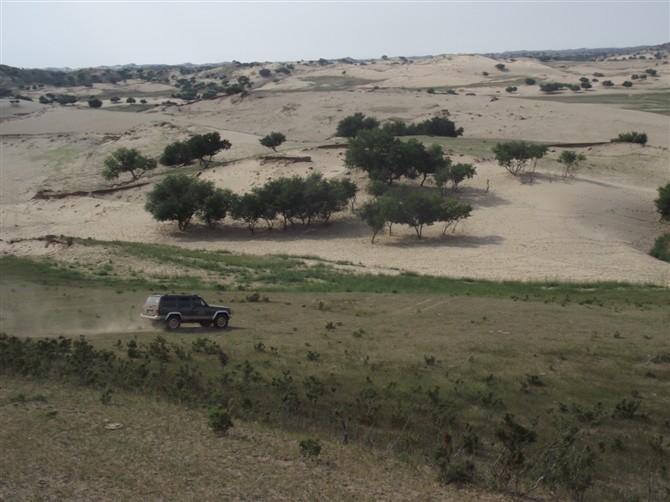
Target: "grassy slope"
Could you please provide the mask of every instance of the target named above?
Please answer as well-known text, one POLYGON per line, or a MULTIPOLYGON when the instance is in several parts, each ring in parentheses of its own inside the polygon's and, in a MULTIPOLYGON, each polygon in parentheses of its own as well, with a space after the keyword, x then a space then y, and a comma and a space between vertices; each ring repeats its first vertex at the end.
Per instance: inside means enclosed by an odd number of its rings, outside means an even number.
MULTIPOLYGON (((431 462, 437 442, 447 430, 459 444, 472 434, 482 445, 471 457, 477 467, 477 483, 485 487, 496 484, 490 469, 501 449, 494 432, 507 412, 539 433, 535 456, 568 423, 579 427, 579 444, 599 452, 590 494, 594 499, 623 500, 635 493, 661 493, 669 488, 663 476, 667 421, 670 344, 664 331, 670 320, 670 295, 668 290, 620 285, 543 285, 457 281, 415 276, 392 278, 337 274, 334 264, 319 262, 321 278, 311 281, 310 293, 294 291, 310 281, 299 275, 305 267, 302 259, 282 257, 251 258, 209 253, 188 255, 191 267, 182 278, 164 276, 149 279, 168 288, 194 287, 209 300, 231 304, 234 314, 231 329, 224 332, 188 327, 166 337, 170 352, 168 367, 176 369, 180 364, 175 347, 190 353, 194 339, 206 338, 222 346, 230 360, 223 371, 215 359, 193 357, 204 377, 226 380, 227 406, 236 417, 267 421, 274 428, 333 439, 326 450, 333 448, 342 431, 332 413, 339 409, 345 414, 350 440, 405 457, 413 466, 431 462), (256 279, 277 274, 289 262, 294 269, 296 283, 284 278, 254 297, 252 290, 220 291, 214 285, 220 281, 190 283, 198 268, 216 277, 213 262, 225 268, 238 266, 239 286, 262 283, 256 279), (273 383, 286 378, 289 373, 303 408, 298 415, 282 414, 282 394, 273 383), (615 418, 616 406, 636 401, 639 407, 630 419, 615 418), (375 427, 366 426, 365 408, 374 409, 375 427)), ((75 269, 2 258, 3 329, 10 334, 85 334, 93 345, 125 359, 128 342, 135 340, 145 355, 161 333, 151 331, 136 316, 149 288, 142 280, 116 273, 113 267, 93 273, 80 266, 75 269), (42 318, 49 328, 40 332, 42 318), (18 318, 9 318, 8 311, 20 314, 18 318)), ((170 248, 142 246, 144 264, 163 258, 170 248)), ((148 445, 124 444, 119 451, 147 451, 148 445)), ((51 473, 55 477, 82 468, 75 463, 51 473)), ((17 394, 16 382, 9 380, 4 392, 17 394)), ((23 467, 22 461, 6 467, 8 474, 23 467)), ((58 431, 63 422, 45 420, 58 431)), ((207 465, 193 459, 199 470, 208 471, 207 465)), ((173 442, 178 432, 164 432, 173 442)), ((297 498, 310 497, 299 491, 297 498)))

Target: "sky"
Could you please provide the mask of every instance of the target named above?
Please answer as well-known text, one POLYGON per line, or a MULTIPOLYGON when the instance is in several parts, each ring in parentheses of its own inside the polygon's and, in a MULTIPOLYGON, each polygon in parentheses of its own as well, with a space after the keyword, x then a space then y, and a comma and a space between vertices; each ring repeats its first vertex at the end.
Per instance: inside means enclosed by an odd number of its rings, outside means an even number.
POLYGON ((654 45, 670 42, 670 0, 598 1, 581 0, 569 1, 536 0, 532 1, 472 0, 450 1, 313 1, 250 0, 240 1, 193 0, 175 1, 0 0, 1 33, 0 64, 23 68, 79 68, 128 64, 161 64, 241 62, 288 62, 351 57, 356 59, 470 53, 491 53, 519 50, 546 50, 654 45))

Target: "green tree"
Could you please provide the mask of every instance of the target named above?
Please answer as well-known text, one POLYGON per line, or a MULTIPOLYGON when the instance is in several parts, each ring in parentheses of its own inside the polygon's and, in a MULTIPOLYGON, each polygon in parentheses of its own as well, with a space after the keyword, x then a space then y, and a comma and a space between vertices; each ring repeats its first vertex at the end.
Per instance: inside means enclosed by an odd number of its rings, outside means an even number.
POLYGON ((543 92, 549 93, 558 91, 563 89, 567 86, 565 84, 553 82, 547 82, 549 83, 540 84, 540 90, 543 92))
POLYGON ((373 233, 371 241, 373 245, 378 233, 383 229, 386 224, 386 220, 382 202, 378 199, 373 199, 362 204, 356 211, 356 215, 368 225, 372 229, 373 233))
POLYGON ((196 135, 191 137, 187 142, 192 159, 197 159, 202 167, 208 167, 212 160, 213 156, 222 150, 227 150, 231 148, 231 143, 225 139, 221 139, 218 132, 213 132, 202 135, 196 135))
POLYGON ((110 98, 110 101, 113 103, 118 103, 121 99, 121 98, 117 96, 114 96, 110 98))
POLYGON ((136 99, 132 97, 128 97, 126 100, 126 103, 131 104, 132 104, 136 103, 136 99))
POLYGON ((159 160, 160 164, 171 167, 191 164, 194 158, 190 146, 187 142, 175 142, 166 146, 159 160))
POLYGON ((565 166, 563 177, 573 177, 578 167, 579 163, 586 160, 585 154, 577 154, 576 152, 569 150, 564 150, 557 160, 565 166))
POLYGON ((374 117, 366 117, 362 112, 358 112, 353 115, 344 118, 338 123, 335 136, 349 138, 355 138, 360 131, 374 129, 379 127, 379 122, 374 117))
POLYGON ((544 145, 533 144, 522 141, 509 141, 511 142, 499 143, 493 148, 493 152, 498 163, 514 176, 518 175, 525 167, 529 160, 535 161, 531 172, 534 171, 537 160, 543 157, 549 148, 544 145))
POLYGON ((654 200, 657 210, 661 216, 661 220, 666 220, 670 221, 670 183, 666 183, 666 184, 658 188, 658 198, 654 200))
POLYGON ((100 108, 103 104, 103 102, 99 99, 96 98, 88 100, 88 103, 89 107, 94 108, 100 108))
POLYGON ((345 156, 345 164, 349 167, 357 167, 365 171, 372 180, 385 180, 389 185, 403 176, 412 179, 417 177, 416 165, 416 145, 412 143, 404 143, 395 137, 389 132, 378 128, 360 131, 355 138, 350 139, 345 156))
MULTIPOLYGON (((214 188, 211 192, 205 193, 204 197, 196 211, 196 215, 206 223, 210 228, 214 228, 215 224, 219 221, 224 219, 232 208, 234 196, 233 192, 227 189, 214 188)), ((208 188, 203 191, 208 192, 208 188)))
POLYGON ((446 166, 438 170, 434 176, 435 182, 443 194, 446 187, 447 183, 451 181, 453 191, 458 191, 458 185, 466 179, 470 179, 474 177, 476 173, 476 169, 475 165, 462 163, 452 165, 450 161, 446 166))
POLYGON ((426 149, 419 142, 420 148, 417 152, 417 159, 415 162, 415 167, 420 176, 422 176, 421 185, 422 187, 429 175, 435 175, 439 170, 447 168, 451 161, 449 158, 445 158, 443 148, 437 144, 433 144, 426 149))
POLYGON ((130 173, 133 180, 137 180, 148 171, 157 168, 157 163, 155 159, 145 157, 137 150, 123 147, 114 151, 104 162, 105 167, 103 169, 102 174, 105 179, 110 180, 117 179, 121 173, 130 173))
POLYGON ((180 230, 184 231, 187 227, 207 196, 214 191, 213 183, 206 181, 202 181, 184 174, 171 174, 155 185, 152 191, 148 193, 145 209, 152 214, 157 221, 176 221, 180 230))
POLYGON ((276 151, 276 148, 280 146, 286 139, 285 135, 279 132, 271 132, 270 134, 264 137, 259 140, 261 145, 270 148, 274 151, 276 151))
POLYGON ((253 233, 258 223, 261 219, 265 219, 268 223, 268 227, 271 228, 271 223, 274 219, 276 215, 271 205, 264 199, 260 190, 253 190, 240 196, 235 196, 232 201, 231 214, 234 219, 243 221, 249 230, 253 233))
POLYGON ((53 100, 58 103, 62 105, 74 104, 77 100, 76 96, 65 94, 61 94, 54 97, 53 100))

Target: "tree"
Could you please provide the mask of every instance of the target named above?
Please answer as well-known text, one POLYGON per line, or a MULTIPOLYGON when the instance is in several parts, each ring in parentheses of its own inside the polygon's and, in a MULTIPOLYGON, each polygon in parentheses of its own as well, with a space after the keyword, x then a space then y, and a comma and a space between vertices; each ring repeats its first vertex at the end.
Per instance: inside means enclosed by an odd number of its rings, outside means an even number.
POLYGON ((356 215, 368 225, 373 231, 371 242, 373 244, 378 233, 383 229, 386 224, 386 220, 381 201, 377 199, 364 202, 356 211, 356 215))
POLYGON ((534 160, 533 168, 531 174, 534 170, 538 159, 543 157, 548 149, 546 145, 533 144, 522 141, 509 141, 511 142, 499 143, 492 149, 499 164, 515 176, 524 169, 529 160, 534 160))
POLYGON ((62 105, 74 104, 77 100, 76 96, 65 94, 61 94, 54 97, 53 100, 58 103, 62 105))
POLYGON ((661 220, 665 220, 670 221, 670 183, 666 183, 666 184, 658 188, 658 198, 654 200, 657 210, 661 216, 661 220))
POLYGON ((121 98, 117 96, 114 96, 110 98, 110 101, 113 103, 118 103, 121 99, 121 98))
POLYGON ((536 84, 536 80, 533 78, 526 78, 525 80, 525 84, 528 85, 534 85, 536 84))
POLYGON ((624 81, 622 84, 622 86, 628 88, 633 86, 633 83, 629 81, 624 81))
POLYGON ((349 144, 345 156, 345 164, 349 167, 358 167, 367 173, 372 180, 385 180, 389 185, 404 176, 414 180, 416 176, 415 159, 416 148, 414 144, 403 143, 389 132, 378 128, 366 130, 361 130, 356 137, 349 140, 349 144))
POLYGON ((270 148, 274 151, 276 151, 276 148, 280 146, 286 139, 285 135, 279 132, 271 132, 270 134, 264 137, 259 140, 261 145, 270 148))
POLYGON ((505 64, 501 63, 499 63, 495 65, 495 68, 501 71, 505 70, 505 64))
POLYGON ((126 100, 126 103, 131 104, 132 104, 136 103, 136 99, 132 97, 128 97, 126 100))
POLYGON ((358 112, 353 115, 344 118, 338 123, 335 136, 349 138, 355 138, 359 131, 373 129, 379 127, 379 122, 374 117, 366 117, 362 112, 358 112))
POLYGON ((131 174, 133 180, 137 180, 148 171, 157 168, 157 163, 155 159, 144 157, 138 150, 122 147, 113 152, 104 162, 105 166, 102 172, 103 177, 108 180, 117 179, 121 173, 127 172, 131 174))
POLYGON ((558 91, 563 89, 567 86, 565 84, 553 82, 547 82, 549 83, 540 84, 540 90, 543 92, 549 93, 558 91))
POLYGON ((435 182, 438 187, 444 194, 444 189, 449 181, 452 183, 452 191, 458 191, 458 185, 466 179, 472 179, 476 173, 476 168, 474 165, 461 163, 453 165, 449 162, 445 167, 437 171, 434 176, 435 182))
POLYGON ((214 132, 201 135, 196 135, 191 137, 187 142, 191 153, 191 159, 198 159, 201 166, 208 167, 214 155, 220 151, 230 149, 232 145, 228 140, 221 139, 218 132, 214 132))
POLYGON ((96 98, 88 100, 88 103, 89 107, 94 108, 100 108, 103 104, 104 103, 100 100, 96 98))
POLYGON ((214 228, 216 222, 225 219, 232 206, 234 197, 233 192, 227 189, 214 188, 210 193, 206 193, 199 207, 196 211, 196 215, 206 223, 210 228, 214 228))
POLYGON ((155 185, 154 189, 148 193, 145 209, 150 212, 157 221, 176 221, 180 230, 184 231, 197 211, 201 209, 203 201, 214 192, 213 182, 201 181, 183 174, 171 174, 155 185))
POLYGON ((585 154, 577 154, 576 152, 569 150, 564 150, 559 157, 558 160, 560 163, 564 164, 565 168, 564 172, 563 177, 573 177, 578 167, 578 164, 586 160, 585 154))
POLYGON ((167 145, 164 149, 163 153, 159 159, 159 163, 163 165, 172 167, 175 166, 186 165, 192 163, 194 157, 193 156, 189 144, 185 142, 174 142, 174 143, 167 145))
POLYGON ((422 177, 421 186, 423 186, 428 176, 433 175, 441 169, 447 168, 450 163, 450 159, 444 157, 444 153, 441 146, 437 144, 433 144, 426 150, 420 142, 421 149, 417 153, 417 159, 415 165, 417 171, 422 177))

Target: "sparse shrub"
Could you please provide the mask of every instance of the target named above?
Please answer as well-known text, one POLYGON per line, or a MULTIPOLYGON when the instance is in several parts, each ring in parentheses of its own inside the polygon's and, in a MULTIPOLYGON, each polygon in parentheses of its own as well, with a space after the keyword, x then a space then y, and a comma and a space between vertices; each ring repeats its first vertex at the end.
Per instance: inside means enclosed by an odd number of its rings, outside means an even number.
POLYGON ((623 87, 629 88, 633 86, 633 83, 629 81, 624 81, 622 84, 623 87))
POLYGON ((170 349, 167 342, 165 338, 161 336, 157 336, 148 346, 148 353, 160 361, 165 362, 169 361, 170 349))
POLYGON ((501 71, 505 70, 505 64, 501 63, 499 63, 495 65, 495 68, 501 71))
POLYGON ((509 93, 512 93, 517 91, 517 87, 515 86, 510 86, 506 87, 505 91, 509 93))
POLYGON ((229 412, 220 405, 215 405, 209 409, 208 416, 208 424, 214 433, 221 436, 226 436, 231 428, 234 426, 229 412))
POLYGON ((425 91, 429 94, 435 94, 435 89, 431 87, 432 88, 429 88, 425 91))
POLYGON ((141 357, 140 351, 139 351, 137 342, 135 340, 131 340, 127 342, 127 356, 132 359, 133 358, 137 358, 141 357))
POLYGON ((321 444, 319 439, 307 438, 309 439, 304 439, 299 442, 300 453, 303 457, 316 458, 320 455, 322 449, 321 444))
MULTIPOLYGON (((95 98, 93 99, 88 100, 88 103, 89 107, 94 108, 99 108, 103 105, 102 101, 96 98, 95 98)), ((40 99, 41 101, 41 96, 40 99)))
POLYGON ((536 84, 536 80, 533 78, 526 78, 524 82, 525 82, 526 85, 534 85, 536 84))
POLYGON ((309 361, 316 362, 320 361, 320 359, 321 357, 319 352, 309 350, 307 354, 307 360, 309 361))
POLYGON ((616 404, 612 414, 613 418, 624 419, 633 419, 640 405, 640 401, 633 400, 629 400, 625 398, 623 400, 616 404))

